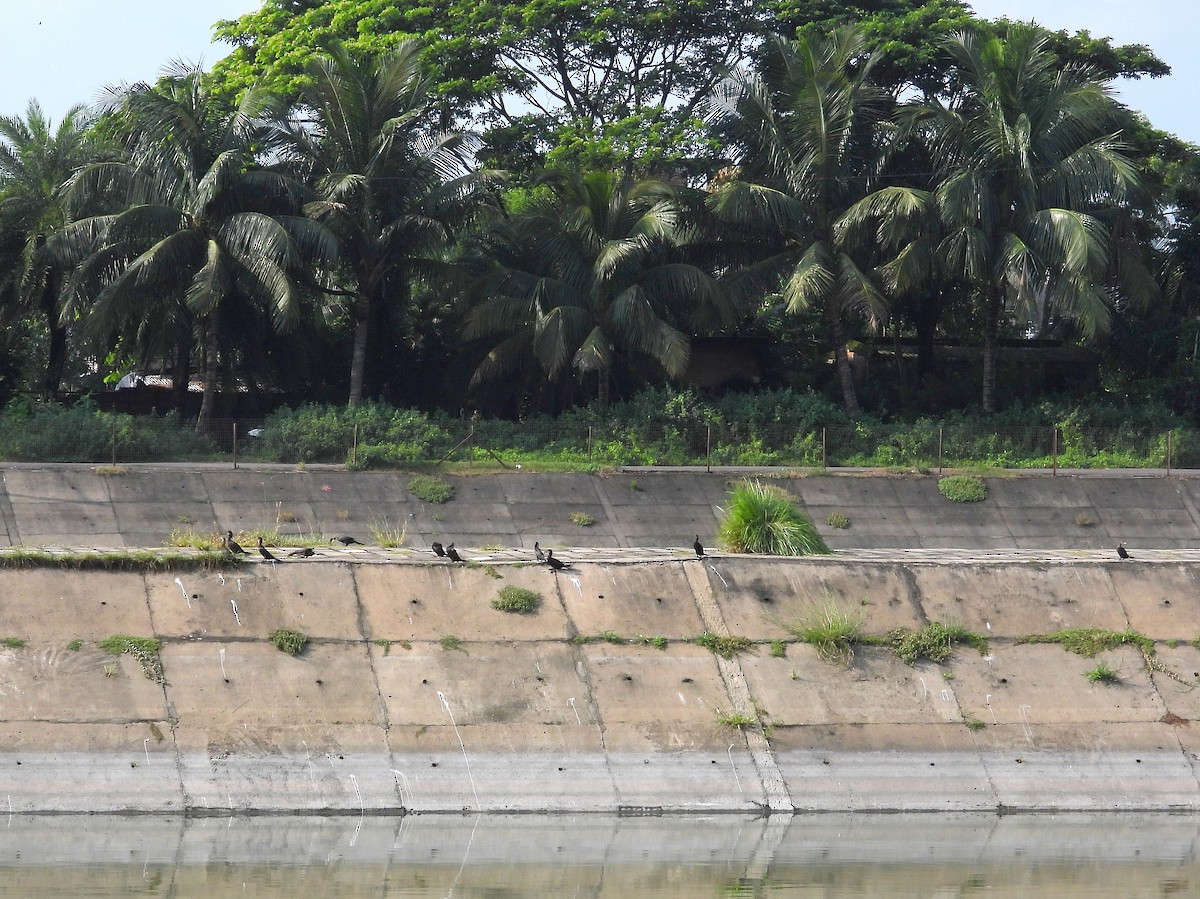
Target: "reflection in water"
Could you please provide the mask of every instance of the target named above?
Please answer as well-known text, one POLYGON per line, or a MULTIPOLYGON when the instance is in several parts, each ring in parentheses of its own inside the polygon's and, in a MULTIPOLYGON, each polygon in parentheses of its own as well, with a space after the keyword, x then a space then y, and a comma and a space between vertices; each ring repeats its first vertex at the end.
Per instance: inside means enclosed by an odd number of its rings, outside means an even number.
POLYGON ((358 897, 367 896, 508 899, 519 897, 890 897, 1135 897, 1200 896, 1199 822, 1187 816, 1094 814, 1025 816, 856 814, 761 818, 724 815, 707 817, 509 816, 362 818, 255 817, 222 819, 208 818, 89 816, 14 816, 0 822, 0 896, 73 897, 161 896, 358 897))

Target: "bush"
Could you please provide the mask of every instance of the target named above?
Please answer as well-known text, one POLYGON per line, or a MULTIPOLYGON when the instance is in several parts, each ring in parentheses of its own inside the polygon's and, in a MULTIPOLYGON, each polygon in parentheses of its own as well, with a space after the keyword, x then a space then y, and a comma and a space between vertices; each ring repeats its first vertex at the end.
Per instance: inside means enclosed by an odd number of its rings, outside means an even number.
POLYGON ((825 661, 848 665, 852 659, 854 644, 860 642, 863 617, 862 612, 842 610, 831 603, 812 611, 796 625, 787 629, 795 636, 814 647, 819 658, 825 661))
POLYGON ((410 493, 420 499, 433 504, 439 504, 447 502, 453 498, 455 491, 453 485, 439 478, 425 475, 418 475, 409 480, 407 487, 410 493))
POLYGON ((826 517, 826 522, 827 526, 837 529, 848 529, 851 523, 850 517, 845 514, 838 512, 830 512, 826 517))
POLYGON ((977 502, 986 499, 988 495, 987 485, 981 478, 968 475, 947 476, 939 479, 938 486, 939 492, 948 499, 955 502, 977 502))
POLYGON ((796 556, 829 553, 828 548, 812 523, 795 505, 793 496, 780 488, 755 481, 742 483, 732 490, 726 515, 718 533, 722 546, 730 552, 796 556))
POLYGON ((10 405, 0 416, 0 457, 5 459, 56 462, 112 462, 115 433, 117 459, 126 461, 167 459, 196 460, 213 458, 217 449, 206 436, 197 434, 183 424, 176 414, 137 416, 100 412, 88 400, 69 408, 50 405, 10 405))
POLYGON ((279 650, 291 656, 297 656, 304 650, 309 638, 305 634, 291 629, 279 628, 271 632, 269 636, 270 642, 279 650))
POLYGON ((541 595, 532 590, 510 585, 501 589, 496 597, 490 603, 492 608, 502 611, 520 614, 531 614, 537 611, 542 601, 541 595))
POLYGON ((966 644, 972 646, 982 653, 987 651, 987 641, 984 636, 971 632, 959 625, 949 625, 933 622, 916 631, 897 629, 890 632, 889 637, 896 655, 902 660, 911 665, 923 658, 935 662, 941 662, 950 657, 956 644, 966 644))

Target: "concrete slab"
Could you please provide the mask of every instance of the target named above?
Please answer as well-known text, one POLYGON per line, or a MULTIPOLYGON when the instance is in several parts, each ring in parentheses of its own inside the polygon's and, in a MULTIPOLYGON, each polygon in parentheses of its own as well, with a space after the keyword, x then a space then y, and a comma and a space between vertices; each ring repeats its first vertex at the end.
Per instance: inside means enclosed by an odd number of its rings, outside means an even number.
POLYGON ((879 477, 813 477, 793 480, 786 484, 787 489, 796 494, 805 505, 845 507, 857 509, 883 509, 901 506, 901 501, 896 492, 895 483, 892 479, 879 477))
POLYGON ((1134 509, 1150 509, 1183 511, 1182 489, 1179 481, 1172 479, 1144 478, 1110 478, 1080 479, 1085 493, 1094 507, 1104 513, 1134 509))
POLYGON ((723 483, 714 483, 712 478, 700 475, 665 478, 654 476, 614 475, 596 480, 597 487, 613 507, 634 506, 644 507, 663 506, 710 506, 724 502, 728 495, 728 488, 723 483))
POLYGON ((667 506, 630 506, 614 507, 617 531, 627 536, 633 545, 644 544, 690 547, 696 534, 715 534, 720 520, 715 507, 708 505, 671 505, 667 506))
POLYGON ((617 807, 629 813, 686 812, 700 813, 718 809, 761 811, 765 803, 765 794, 752 759, 739 741, 732 737, 726 742, 734 742, 733 748, 711 747, 715 751, 637 753, 611 752, 606 761, 615 785, 617 807))
POLYGON ((0 648, 0 721, 10 722, 33 721, 49 718, 89 723, 121 723, 144 720, 161 721, 169 716, 162 686, 146 677, 137 661, 127 654, 113 656, 90 643, 73 652, 60 643, 35 642, 19 648, 0 648))
POLYGON ((116 540, 120 540, 120 531, 113 506, 106 502, 52 502, 15 500, 11 504, 14 517, 23 544, 27 546, 50 545, 72 545, 68 542, 74 534, 85 537, 81 545, 88 545, 100 535, 112 535, 116 540))
POLYGON ((72 640, 95 641, 117 634, 152 636, 153 632, 143 575, 130 573, 90 572, 85 578, 76 572, 46 569, 8 570, 3 573, 4 590, 0 592, 0 618, 11 635, 46 645, 58 644, 64 648, 72 640))
POLYGON ((504 502, 512 505, 543 504, 560 507, 577 502, 598 503, 600 498, 596 490, 597 480, 591 476, 572 473, 545 473, 534 475, 518 473, 506 473, 490 477, 500 492, 500 496, 490 501, 495 502, 504 502))
POLYGON ((943 537, 970 538, 969 542, 961 545, 980 546, 979 538, 1011 538, 1005 518, 997 507, 986 502, 972 503, 954 503, 938 496, 940 503, 918 506, 912 505, 904 507, 904 513, 912 530, 924 539, 943 537))
POLYGON ((459 651, 445 651, 437 642, 415 642, 409 650, 395 644, 388 647, 371 646, 372 664, 391 726, 433 726, 449 724, 449 713, 459 725, 496 724, 521 724, 532 727, 550 725, 595 726, 594 712, 588 699, 588 686, 576 670, 577 656, 574 647, 563 643, 527 643, 472 642, 459 651))
POLYGON ((487 535, 490 539, 502 534, 510 539, 518 531, 506 504, 482 504, 470 505, 450 503, 440 505, 421 504, 414 506, 414 516, 410 521, 413 528, 425 534, 441 533, 448 536, 441 541, 447 543, 462 538, 463 545, 467 545, 466 535, 487 535))
POLYGON ((1080 540, 1099 539, 1106 545, 1112 545, 1104 529, 1104 516, 1085 506, 1066 506, 1050 508, 1032 507, 998 507, 998 510, 1010 534, 1017 538, 1037 537, 1044 541, 1048 538, 1056 541, 1055 545, 1076 546, 1080 540))
POLYGON ((931 621, 960 624, 977 633, 1015 636, 1051 632, 1071 628, 1094 627, 1123 631, 1127 625, 1126 618, 1110 582, 1106 565, 1026 563, 978 566, 914 564, 911 569, 925 613, 931 621))
POLYGON ((146 591, 157 634, 170 638, 203 637, 265 640, 276 628, 291 628, 316 639, 363 640, 358 624, 358 607, 353 575, 347 566, 332 564, 316 565, 294 562, 248 564, 234 572, 187 572, 175 576, 156 574, 147 577, 146 591))
POLYGON ((109 479, 96 474, 93 468, 85 466, 71 467, 64 466, 43 468, 8 468, 3 473, 4 487, 11 503, 44 503, 89 504, 110 502, 109 479))
POLYGON ((1200 692, 1195 688, 1200 682, 1200 649, 1186 643, 1173 647, 1159 643, 1156 648, 1155 663, 1162 668, 1152 674, 1152 680, 1169 713, 1166 717, 1181 719, 1179 733, 1192 733, 1200 731, 1200 692))
POLYGON ((173 469, 169 472, 129 469, 122 476, 106 478, 110 500, 116 504, 135 503, 189 506, 210 506, 210 500, 203 476, 200 472, 173 469))
POLYGON ((1085 511, 1096 518, 1096 511, 1081 479, 1062 477, 1048 479, 1015 476, 984 478, 988 488, 989 501, 998 508, 1017 511, 1034 510, 1041 514, 1085 511))
POLYGON ((300 743, 285 740, 298 725, 307 728, 341 725, 383 729, 383 708, 377 691, 362 689, 375 681, 364 644, 311 643, 299 657, 291 657, 265 642, 241 642, 191 641, 184 643, 168 643, 161 652, 169 687, 169 697, 177 718, 181 750, 195 746, 195 733, 206 734, 209 753, 234 752, 256 744, 291 750, 301 749, 300 743))
POLYGON ((909 577, 903 567, 886 564, 863 565, 816 557, 808 559, 772 559, 766 565, 758 557, 734 558, 726 557, 710 563, 707 570, 717 603, 726 624, 732 632, 758 640, 784 639, 792 637, 790 629, 830 606, 844 612, 863 615, 865 633, 881 635, 896 627, 917 627, 921 619, 909 587, 909 577))
POLYGON ((1134 561, 1126 564, 1114 564, 1108 568, 1109 577, 1119 600, 1127 614, 1131 628, 1156 640, 1172 640, 1187 641, 1195 638, 1200 614, 1200 571, 1189 565, 1156 564, 1151 571, 1148 565, 1134 561))
POLYGON ((1200 530, 1186 509, 1178 508, 1144 508, 1123 507, 1103 511, 1101 526, 1114 545, 1124 539, 1136 545, 1136 541, 1146 541, 1149 545, 1162 546, 1159 538, 1166 538, 1174 545, 1195 546, 1200 537, 1200 530))
POLYGON ((575 632, 586 636, 612 631, 627 639, 662 636, 670 640, 689 640, 704 632, 705 628, 684 572, 684 565, 700 564, 696 562, 663 562, 632 565, 581 565, 579 576, 563 584, 562 599, 575 632))
POLYGON ((858 542, 862 537, 886 535, 892 541, 884 545, 898 545, 895 540, 902 537, 916 538, 917 532, 911 525, 901 509, 897 508, 889 509, 885 508, 868 510, 855 507, 832 505, 807 505, 805 511, 825 539, 844 538, 852 545, 863 545, 858 542), (842 529, 827 525, 827 517, 831 514, 846 515, 850 520, 849 527, 842 529))
POLYGON ((506 565, 471 567, 446 563, 423 565, 384 566, 361 566, 355 571, 367 640, 437 641, 448 634, 468 643, 483 640, 565 640, 569 635, 567 618, 559 599, 559 587, 552 572, 541 567, 506 565), (502 587, 510 584, 535 591, 544 598, 536 614, 522 615, 494 610, 489 605, 502 587))
POLYGON ((217 531, 218 526, 213 508, 210 504, 195 502, 171 503, 130 501, 113 504, 117 527, 122 534, 130 535, 134 532, 152 532, 156 537, 150 545, 161 546, 167 545, 167 539, 172 532, 189 530, 202 534, 217 531))

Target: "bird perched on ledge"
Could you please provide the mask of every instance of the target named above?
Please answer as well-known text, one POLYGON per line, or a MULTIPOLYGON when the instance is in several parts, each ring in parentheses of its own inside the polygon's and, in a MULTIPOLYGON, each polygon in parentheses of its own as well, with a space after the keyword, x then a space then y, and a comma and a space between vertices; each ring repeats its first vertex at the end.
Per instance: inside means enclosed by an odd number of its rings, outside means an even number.
POLYGON ((345 535, 342 535, 331 538, 331 542, 338 542, 344 546, 355 545, 364 545, 351 536, 345 535))
POLYGON ((456 549, 453 542, 446 546, 445 549, 446 556, 454 562, 459 562, 463 561, 456 549))
POLYGON ((534 547, 534 551, 536 559, 540 562, 544 562, 546 557, 545 552, 540 548, 539 542, 535 541, 534 547))
POLYGON ((315 555, 315 550, 310 547, 304 547, 292 551, 288 554, 290 557, 307 558, 315 555))
POLYGON ((272 561, 278 561, 276 557, 268 550, 264 544, 263 538, 260 534, 257 539, 257 548, 259 553, 265 560, 272 561))
POLYGON ((546 550, 546 562, 552 569, 556 571, 564 569, 567 565, 564 561, 554 557, 552 550, 546 550))
POLYGON ((233 532, 229 529, 223 541, 225 549, 230 553, 236 555, 241 554, 245 554, 245 550, 233 539, 233 532))
POLYGON ((445 557, 446 553, 442 543, 435 541, 431 543, 431 548, 435 555, 439 557, 445 557))
POLYGON ((694 550, 698 558, 703 558, 706 554, 703 546, 700 541, 698 533, 693 544, 694 550))
POLYGON ((1117 553, 1120 559, 1130 559, 1131 557, 1125 548, 1126 544, 1123 540, 1117 547, 1117 553))

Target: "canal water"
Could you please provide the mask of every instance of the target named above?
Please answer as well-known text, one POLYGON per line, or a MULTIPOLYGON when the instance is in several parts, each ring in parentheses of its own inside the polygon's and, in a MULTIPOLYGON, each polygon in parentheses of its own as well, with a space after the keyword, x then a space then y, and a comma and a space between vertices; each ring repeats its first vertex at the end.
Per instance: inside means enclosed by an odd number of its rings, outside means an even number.
POLYGON ((53 816, 0 817, 0 897, 294 897, 300 899, 379 897, 514 899, 521 897, 887 897, 891 899, 946 897, 1200 897, 1200 822, 1191 816, 1112 814, 1049 815, 826 815, 762 818, 724 815, 705 817, 513 816, 411 816, 402 818, 53 816))

